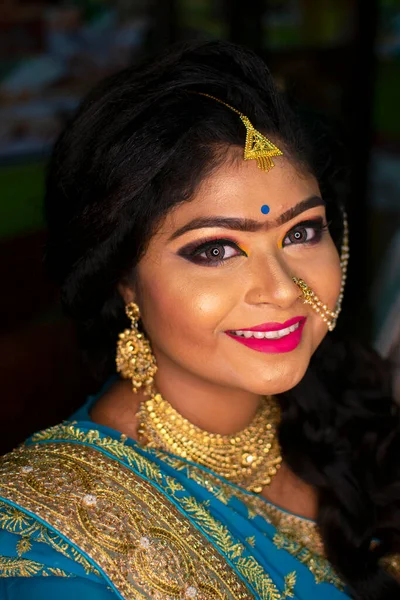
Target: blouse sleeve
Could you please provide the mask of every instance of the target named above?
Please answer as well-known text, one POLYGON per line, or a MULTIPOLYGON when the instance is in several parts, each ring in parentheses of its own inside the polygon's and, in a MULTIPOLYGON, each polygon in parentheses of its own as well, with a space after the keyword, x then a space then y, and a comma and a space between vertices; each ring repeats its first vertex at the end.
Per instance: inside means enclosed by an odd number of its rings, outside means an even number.
POLYGON ((78 577, 73 578, 51 577, 12 577, 10 578, 0 579, 0 600, 72 600, 111 600, 118 600, 119 597, 109 588, 104 585, 78 577))

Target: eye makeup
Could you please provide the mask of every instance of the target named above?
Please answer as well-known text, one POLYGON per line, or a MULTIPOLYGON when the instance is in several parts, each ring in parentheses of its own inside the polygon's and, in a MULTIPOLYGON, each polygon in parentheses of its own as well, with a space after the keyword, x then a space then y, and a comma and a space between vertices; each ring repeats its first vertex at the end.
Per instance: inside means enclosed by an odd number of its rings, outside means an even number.
MULTIPOLYGON (((215 237, 197 240, 186 245, 177 252, 179 256, 197 265, 204 266, 218 266, 233 258, 240 256, 249 256, 249 251, 246 246, 231 238, 223 238, 215 237)), ((279 243, 279 248, 283 248, 291 245, 308 246, 318 244, 321 240, 324 232, 328 230, 328 224, 326 224, 323 217, 317 217, 317 218, 306 220, 296 224, 288 231, 279 243)))
POLYGON ((323 217, 319 217, 300 222, 290 229, 281 240, 279 246, 280 248, 292 245, 312 245, 320 242, 325 231, 328 231, 329 225, 324 221, 323 217))
POLYGON ((216 266, 236 256, 248 256, 247 251, 237 242, 228 238, 215 238, 209 239, 197 240, 185 246, 179 250, 178 255, 196 264, 208 266, 216 266), (227 252, 224 248, 230 248, 231 250, 227 252))

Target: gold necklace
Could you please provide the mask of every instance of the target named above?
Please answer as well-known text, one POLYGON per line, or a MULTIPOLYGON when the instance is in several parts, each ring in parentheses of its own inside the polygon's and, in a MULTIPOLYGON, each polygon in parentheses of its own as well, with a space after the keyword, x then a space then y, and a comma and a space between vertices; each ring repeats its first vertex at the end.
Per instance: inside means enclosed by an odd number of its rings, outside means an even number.
POLYGON ((277 434, 277 429, 280 419, 280 408, 276 399, 270 396, 261 404, 252 422, 241 432, 231 435, 209 433, 192 424, 175 410, 158 392, 141 403, 138 413, 139 426, 138 431, 140 442, 148 447, 167 451, 178 456, 206 467, 218 475, 252 492, 260 493, 264 487, 268 486, 281 465, 282 459, 277 434))

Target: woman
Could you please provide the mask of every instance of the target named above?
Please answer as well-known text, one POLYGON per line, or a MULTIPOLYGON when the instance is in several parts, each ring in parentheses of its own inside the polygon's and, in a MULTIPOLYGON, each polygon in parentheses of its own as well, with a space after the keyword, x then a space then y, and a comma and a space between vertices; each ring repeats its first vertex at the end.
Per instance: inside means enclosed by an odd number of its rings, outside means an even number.
POLYGON ((324 155, 315 138, 309 143, 262 62, 249 51, 218 41, 174 50, 138 69, 130 69, 105 81, 89 97, 55 147, 47 184, 46 208, 49 227, 48 264, 61 286, 64 308, 79 323, 83 348, 106 386, 67 422, 33 436, 25 445, 3 458, 1 465, 1 597, 14 600, 59 598, 157 598, 368 599, 399 598, 396 555, 400 551, 399 504, 399 415, 377 357, 331 337, 340 310, 348 256, 346 223, 324 155))

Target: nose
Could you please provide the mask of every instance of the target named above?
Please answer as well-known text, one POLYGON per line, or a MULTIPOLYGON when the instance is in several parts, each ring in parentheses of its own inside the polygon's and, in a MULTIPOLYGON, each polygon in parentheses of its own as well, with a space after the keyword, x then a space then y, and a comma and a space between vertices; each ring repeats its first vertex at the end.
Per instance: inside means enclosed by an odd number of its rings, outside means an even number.
POLYGON ((247 291, 246 289, 245 300, 248 304, 270 304, 284 310, 290 308, 302 295, 299 290, 299 288, 294 282, 292 278, 293 275, 287 265, 279 260, 275 255, 268 255, 268 256, 254 262, 250 270, 247 291))

